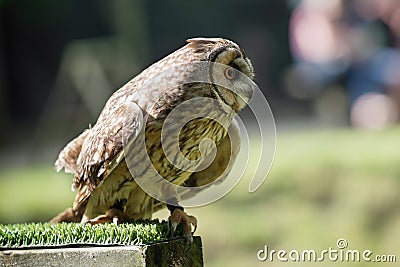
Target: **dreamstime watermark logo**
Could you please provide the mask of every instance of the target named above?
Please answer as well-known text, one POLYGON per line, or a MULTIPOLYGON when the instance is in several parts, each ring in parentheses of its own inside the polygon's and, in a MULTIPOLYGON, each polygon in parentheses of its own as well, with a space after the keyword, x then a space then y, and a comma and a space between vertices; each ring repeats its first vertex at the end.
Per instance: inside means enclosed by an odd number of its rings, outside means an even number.
POLYGON ((192 207, 208 204, 226 195, 239 181, 242 177, 251 177, 249 193, 256 191, 267 177, 274 158, 276 133, 274 119, 268 103, 258 86, 246 75, 226 65, 210 62, 193 62, 168 68, 140 84, 140 90, 126 98, 125 103, 127 113, 124 117, 123 142, 125 160, 134 180, 147 194, 164 203, 175 204, 178 198, 182 207, 192 207), (242 120, 237 110, 246 106, 252 115, 242 120), (221 133, 226 131, 228 138, 221 133), (189 179, 197 179, 194 183, 189 179))
POLYGON ((263 249, 262 249, 257 252, 257 256, 258 260, 263 261, 298 262, 322 262, 326 261, 339 262, 381 262, 393 263, 397 261, 396 255, 392 254, 375 254, 370 250, 365 250, 349 249, 347 240, 343 238, 339 238, 336 243, 336 247, 331 247, 318 251, 313 249, 303 250, 299 250, 293 249, 289 251, 284 249, 278 250, 270 249, 266 244, 263 249))

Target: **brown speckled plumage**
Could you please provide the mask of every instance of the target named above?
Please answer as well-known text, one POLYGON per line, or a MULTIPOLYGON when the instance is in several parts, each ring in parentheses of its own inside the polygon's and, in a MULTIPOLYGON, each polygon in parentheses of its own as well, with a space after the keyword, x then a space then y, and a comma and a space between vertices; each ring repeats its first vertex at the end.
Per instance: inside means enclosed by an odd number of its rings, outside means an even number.
MULTIPOLYGON (((196 118, 185 125, 179 136, 180 149, 187 159, 193 160, 200 157, 199 142, 205 138, 209 138, 217 144, 218 152, 213 164, 203 171, 193 173, 181 170, 169 162, 162 149, 160 136, 162 125, 167 115, 179 104, 195 97, 208 97, 211 101, 197 110, 186 110, 190 112, 202 112, 209 109, 216 99, 229 105, 235 112, 228 114, 220 108, 215 109, 213 116, 218 117, 231 127, 232 134, 238 137, 238 126, 231 122, 236 112, 243 108, 245 103, 233 93, 222 88, 214 88, 212 84, 198 83, 185 83, 196 70, 192 65, 184 65, 193 62, 215 62, 229 66, 233 66, 252 79, 254 75, 252 65, 243 52, 235 43, 222 38, 197 38, 188 40, 188 44, 155 63, 142 72, 113 94, 107 102, 95 125, 70 142, 61 152, 55 164, 57 171, 63 169, 74 174, 72 188, 78 192, 72 208, 52 220, 56 222, 65 221, 87 221, 104 213, 124 199, 123 210, 131 219, 150 218, 153 212, 166 205, 150 197, 137 185, 132 176, 152 178, 152 173, 148 171, 149 167, 143 157, 148 156, 152 164, 161 176, 177 185, 190 186, 199 186, 208 184, 220 176, 228 166, 229 171, 228 161, 231 156, 231 145, 226 131, 219 123, 207 118, 196 118), (136 142, 135 138, 140 135, 143 128, 145 136, 147 155, 136 142), (132 142, 129 146, 131 150, 128 154, 124 153, 124 141, 130 138, 132 142), (171 75, 159 75, 172 68, 177 70, 168 73, 171 75), (143 115, 147 120, 140 120, 143 115)), ((232 157, 237 156, 238 148, 233 148, 232 157)))

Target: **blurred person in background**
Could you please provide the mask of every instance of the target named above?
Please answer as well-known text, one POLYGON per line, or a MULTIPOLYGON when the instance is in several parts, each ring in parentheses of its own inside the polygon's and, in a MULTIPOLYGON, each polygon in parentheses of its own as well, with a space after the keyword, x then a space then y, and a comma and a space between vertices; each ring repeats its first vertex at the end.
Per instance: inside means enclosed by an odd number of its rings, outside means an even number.
POLYGON ((314 99, 314 106, 320 118, 328 123, 343 125, 349 120, 352 126, 369 129, 378 129, 399 121, 400 95, 400 1, 392 0, 354 0, 350 1, 336 0, 328 1, 300 0, 294 10, 290 22, 290 45, 295 64, 286 72, 285 83, 287 92, 293 97, 300 99, 314 99))

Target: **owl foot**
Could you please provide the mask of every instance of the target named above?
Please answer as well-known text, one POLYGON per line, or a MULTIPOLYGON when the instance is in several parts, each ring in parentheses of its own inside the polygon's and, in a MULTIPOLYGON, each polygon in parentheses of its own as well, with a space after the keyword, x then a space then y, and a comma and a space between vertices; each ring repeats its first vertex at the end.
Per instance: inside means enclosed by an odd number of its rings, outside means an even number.
POLYGON ((124 222, 131 221, 130 217, 120 210, 115 208, 110 208, 112 209, 107 210, 105 214, 103 215, 98 216, 86 222, 86 223, 91 225, 108 223, 111 222, 117 225, 124 222))
POLYGON ((71 208, 69 208, 62 212, 55 217, 51 219, 50 223, 72 222, 80 222, 82 217, 82 212, 81 212, 78 210, 74 210, 71 208))
POLYGON ((182 223, 184 228, 184 232, 186 237, 186 241, 191 245, 193 241, 193 235, 196 230, 197 226, 197 219, 193 216, 187 215, 187 213, 183 211, 183 207, 174 207, 171 212, 171 214, 169 218, 170 229, 170 233, 171 239, 179 223, 182 223), (194 229, 192 233, 191 229, 191 225, 193 225, 194 229))

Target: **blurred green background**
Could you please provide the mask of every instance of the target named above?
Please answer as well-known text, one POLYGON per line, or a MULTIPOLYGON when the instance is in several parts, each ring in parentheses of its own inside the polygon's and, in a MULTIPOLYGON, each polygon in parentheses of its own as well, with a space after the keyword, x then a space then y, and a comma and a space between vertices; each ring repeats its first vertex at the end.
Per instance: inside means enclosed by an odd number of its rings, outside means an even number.
MULTIPOLYGON (((336 240, 346 238, 350 249, 370 249, 376 254, 395 254, 399 262, 400 210, 400 129, 398 125, 400 100, 400 54, 399 50, 400 24, 400 2, 395 0, 311 1, 252 0, 208 1, 127 1, 121 0, 55 1, 2 0, 0 4, 0 148, 0 223, 45 221, 72 204, 74 194, 70 191, 71 175, 54 172, 53 163, 60 149, 90 123, 94 124, 100 111, 109 95, 148 65, 184 44, 185 39, 198 36, 222 36, 233 40, 243 47, 255 66, 257 83, 267 98, 275 116, 277 127, 276 157, 270 174, 259 190, 250 195, 247 189, 251 177, 246 177, 226 196, 213 204, 188 210, 199 219, 198 234, 203 237, 205 266, 294 266, 300 263, 260 262, 257 258, 257 251, 264 248, 292 250, 336 248, 336 240)), ((317 266, 348 266, 348 263, 326 261, 317 266)), ((162 211, 155 216, 166 220, 169 213, 162 211)), ((366 266, 362 261, 350 266, 366 266)))

